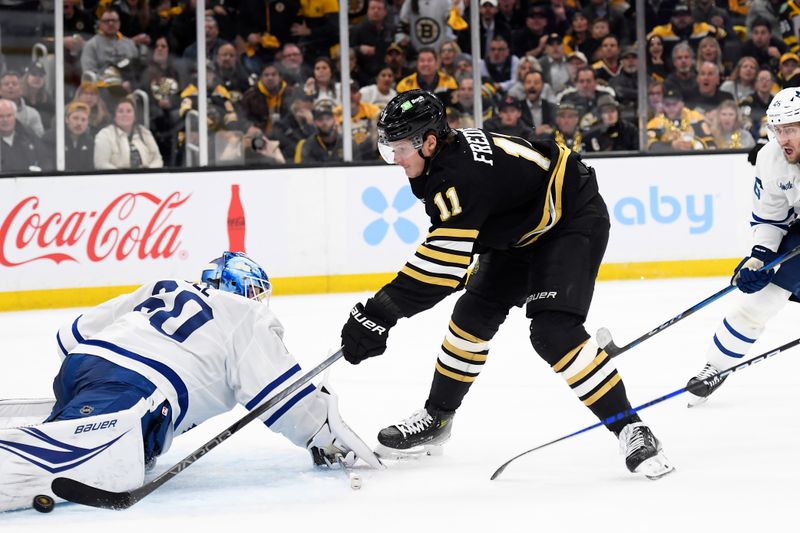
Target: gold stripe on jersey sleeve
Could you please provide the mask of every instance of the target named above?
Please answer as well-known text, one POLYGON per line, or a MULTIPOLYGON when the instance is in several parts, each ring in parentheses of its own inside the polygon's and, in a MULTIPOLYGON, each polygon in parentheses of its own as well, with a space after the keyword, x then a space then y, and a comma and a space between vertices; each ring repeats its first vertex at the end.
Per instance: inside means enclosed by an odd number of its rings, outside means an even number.
POLYGON ((558 373, 571 363, 574 358, 587 343, 587 340, 577 346, 577 347, 570 351, 560 360, 554 365, 552 367, 553 371, 558 373))
POLYGON ((417 252, 419 254, 430 258, 439 260, 444 262, 457 264, 467 266, 471 263, 471 257, 437 251, 431 249, 423 244, 418 247, 417 252))
POLYGON ((524 247, 534 242, 560 220, 562 211, 562 199, 563 185, 567 160, 571 150, 558 144, 559 154, 555 168, 552 173, 550 181, 547 188, 547 194, 544 201, 542 217, 538 226, 533 230, 525 234, 518 240, 517 247, 524 247), (551 203, 552 205, 552 216, 551 213, 551 203))
POLYGON ((476 378, 475 376, 467 376, 453 372, 444 368, 437 362, 435 367, 437 372, 441 373, 445 376, 457 381, 466 382, 474 382, 476 378))
POLYGON ((589 407, 603 396, 621 380, 621 376, 617 373, 613 378, 608 381, 605 385, 591 396, 582 402, 588 407, 589 407))
POLYGON ((484 362, 488 359, 486 354, 480 354, 472 352, 465 351, 455 347, 445 339, 442 344, 445 349, 453 354, 457 355, 462 358, 471 361, 475 361, 484 362))
POLYGON ((476 343, 485 343, 489 341, 481 339, 465 331, 459 327, 451 320, 449 324, 450 329, 457 335, 462 338, 471 342, 476 343))
POLYGON ((437 228, 428 234, 427 240, 438 237, 467 238, 475 240, 478 237, 479 231, 477 230, 450 228, 437 228))
POLYGON ((401 271, 403 273, 415 279, 424 283, 455 288, 459 285, 460 281, 447 278, 441 278, 420 273, 415 270, 410 268, 406 264, 401 271))
POLYGON ((572 385, 580 380, 595 369, 601 364, 607 360, 608 356, 605 351, 601 351, 587 366, 566 381, 568 385, 572 385))

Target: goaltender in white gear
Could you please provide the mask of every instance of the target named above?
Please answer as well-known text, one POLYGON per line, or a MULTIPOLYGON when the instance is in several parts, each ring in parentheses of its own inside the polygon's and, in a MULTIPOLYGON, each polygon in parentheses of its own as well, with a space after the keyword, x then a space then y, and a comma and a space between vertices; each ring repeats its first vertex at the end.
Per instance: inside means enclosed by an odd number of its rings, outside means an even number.
POLYGON ((759 272, 761 267, 800 244, 800 225, 795 223, 800 204, 800 88, 785 88, 775 95, 767 109, 770 139, 758 153, 756 161, 756 173, 752 193, 752 252, 739 264, 732 280, 744 293, 719 326, 708 349, 706 366, 686 384, 690 391, 689 407, 695 406, 706 401, 709 395, 721 385, 725 378, 719 379, 716 375, 742 361, 764 330, 768 321, 779 312, 790 298, 797 300, 800 295, 800 258, 793 258, 782 264, 779 269, 759 272), (705 381, 707 385, 695 390, 689 387, 699 381, 705 381))
MULTIPOLYGON (((127 491, 143 485, 146 467, 169 448, 173 436, 182 434, 211 417, 229 411, 238 404, 252 410, 302 375, 302 369, 283 344, 283 326, 266 305, 271 288, 267 273, 243 254, 226 252, 203 272, 202 283, 162 279, 93 308, 60 329, 56 337, 62 365, 54 381, 55 404, 34 400, 0 401, 0 511, 31 507, 34 496, 42 494, 56 498, 49 485, 55 477, 67 477, 110 491, 127 491)), ((368 446, 340 419, 335 394, 310 384, 292 394, 260 417, 264 424, 310 452, 317 466, 352 465, 358 457, 374 468, 384 467, 368 446)))

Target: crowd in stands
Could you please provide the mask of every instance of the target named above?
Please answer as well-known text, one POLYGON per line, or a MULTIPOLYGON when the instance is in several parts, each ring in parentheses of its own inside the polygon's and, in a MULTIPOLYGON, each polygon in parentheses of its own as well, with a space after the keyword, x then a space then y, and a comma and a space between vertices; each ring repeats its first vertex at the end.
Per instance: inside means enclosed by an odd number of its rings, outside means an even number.
MULTIPOLYGON (((349 73, 341 73, 337 0, 207 0, 204 19, 209 160, 212 165, 324 163, 343 160, 344 142, 351 143, 354 161, 378 161, 376 122, 381 109, 397 93, 421 87, 437 94, 446 105, 448 120, 453 127, 474 127, 474 91, 480 91, 484 128, 532 140, 553 139, 579 152, 640 150, 659 151, 747 148, 766 136, 764 116, 771 97, 782 87, 800 86, 798 31, 800 11, 793 2, 766 0, 646 0, 646 35, 637 36, 632 0, 480 0, 480 50, 471 50, 469 2, 462 0, 370 0, 350 4, 349 73), (640 147, 638 69, 647 69, 647 146, 640 147), (343 138, 342 83, 349 84, 352 137, 343 138), (480 87, 473 86, 473 57, 479 53, 480 87), (640 59, 636 39, 645 39, 646 57, 640 59)), ((198 142, 198 98, 194 2, 183 0, 63 0, 65 117, 55 116, 53 2, 30 0, 0 1, 0 173, 55 169, 55 121, 64 119, 66 171, 176 167, 197 164, 189 155, 198 142), (49 54, 30 54, 42 42, 49 54)))

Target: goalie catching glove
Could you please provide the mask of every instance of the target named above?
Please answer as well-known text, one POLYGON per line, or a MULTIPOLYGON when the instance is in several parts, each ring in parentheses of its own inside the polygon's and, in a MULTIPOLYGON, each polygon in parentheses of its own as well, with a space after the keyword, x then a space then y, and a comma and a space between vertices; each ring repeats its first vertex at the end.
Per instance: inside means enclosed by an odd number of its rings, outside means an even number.
POLYGON ((356 304, 350 312, 350 316, 343 328, 341 333, 343 350, 345 359, 352 364, 357 364, 365 359, 383 354, 386 350, 389 331, 396 323, 400 315, 399 310, 393 310, 393 303, 380 291, 375 297, 369 299, 365 306, 360 303, 356 304))
POLYGON ((775 273, 774 267, 765 271, 760 270, 764 265, 771 262, 777 257, 776 253, 761 245, 757 245, 752 248, 750 256, 746 257, 740 262, 735 271, 731 282, 737 286, 742 292, 749 294, 757 292, 763 289, 772 279, 775 273))

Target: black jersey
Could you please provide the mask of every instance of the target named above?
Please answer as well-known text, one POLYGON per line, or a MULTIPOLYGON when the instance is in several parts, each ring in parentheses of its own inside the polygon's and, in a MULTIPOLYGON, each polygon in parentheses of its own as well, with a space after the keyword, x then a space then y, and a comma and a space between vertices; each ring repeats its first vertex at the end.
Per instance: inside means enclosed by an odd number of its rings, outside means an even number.
POLYGON ((532 143, 521 138, 492 133, 481 129, 472 128, 457 130, 455 137, 444 142, 443 149, 432 159, 428 173, 411 180, 415 194, 423 198, 431 223, 428 235, 394 280, 382 289, 407 317, 429 308, 454 291, 462 287, 473 255, 492 249, 502 250, 531 247, 543 236, 557 228, 559 223, 597 194, 597 185, 593 175, 579 161, 579 157, 567 148, 552 141, 532 143))

